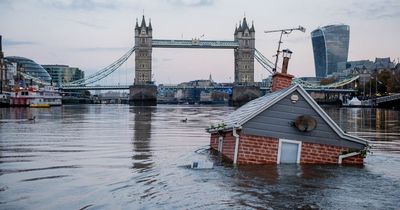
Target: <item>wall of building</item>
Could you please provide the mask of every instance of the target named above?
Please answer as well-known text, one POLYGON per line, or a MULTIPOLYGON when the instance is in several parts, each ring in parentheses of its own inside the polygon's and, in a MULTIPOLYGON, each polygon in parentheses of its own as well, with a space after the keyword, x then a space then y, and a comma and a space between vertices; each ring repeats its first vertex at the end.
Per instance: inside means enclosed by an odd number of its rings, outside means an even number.
MULTIPOLYGON (((237 164, 276 164, 277 162, 279 140, 276 138, 251 135, 241 134, 240 139, 237 164)), ((303 143, 301 149, 300 164, 337 164, 339 156, 343 151, 349 150, 349 148, 312 143, 303 143)), ((232 136, 232 132, 226 132, 222 134, 223 140, 222 154, 231 161, 234 157, 235 138, 232 136)), ((356 156, 345 158, 342 163, 345 164, 363 164, 363 158, 359 155, 356 156)), ((210 140, 211 149, 218 150, 219 134, 212 134, 210 140)))
POLYGON ((74 67, 70 67, 67 65, 42 65, 45 69, 50 75, 52 79, 53 83, 53 85, 59 86, 70 83, 70 82, 85 78, 84 77, 84 72, 78 68, 74 67))
POLYGON ((289 95, 255 117, 247 122, 243 125, 242 134, 251 135, 298 140, 300 139, 304 142, 328 144, 328 145, 360 149, 365 148, 363 144, 345 140, 342 139, 309 104, 300 94, 297 90, 292 93, 299 96, 299 100, 293 104, 290 98, 292 94, 289 95), (310 115, 316 120, 317 124, 316 128, 314 130, 307 132, 301 132, 295 127, 291 125, 297 117, 303 115, 310 115))
POLYGON ((278 146, 279 141, 275 138, 265 137, 250 135, 241 135, 240 138, 238 158, 238 164, 277 164, 278 146))
MULTIPOLYGON (((310 143, 303 143, 302 146, 300 163, 303 164, 337 164, 338 162, 338 158, 341 153, 348 150, 348 148, 320 144, 310 143)), ((357 156, 351 157, 343 159, 343 164, 363 164, 363 158, 359 155, 357 156)))
MULTIPOLYGON (((231 160, 235 159, 234 158, 235 141, 235 137, 232 134, 232 132, 226 132, 222 134, 223 138, 223 144, 222 151, 219 151, 226 157, 231 160)), ((211 148, 218 151, 219 137, 221 136, 217 134, 212 134, 210 140, 210 142, 211 148)))

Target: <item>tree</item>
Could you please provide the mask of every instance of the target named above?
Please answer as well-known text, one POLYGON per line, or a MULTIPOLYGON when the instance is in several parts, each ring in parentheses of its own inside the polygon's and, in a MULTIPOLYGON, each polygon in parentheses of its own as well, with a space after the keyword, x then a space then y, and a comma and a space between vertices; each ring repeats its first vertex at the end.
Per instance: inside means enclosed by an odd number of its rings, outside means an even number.
POLYGON ((337 81, 335 77, 330 77, 322 79, 321 78, 320 85, 327 85, 333 83, 337 81))

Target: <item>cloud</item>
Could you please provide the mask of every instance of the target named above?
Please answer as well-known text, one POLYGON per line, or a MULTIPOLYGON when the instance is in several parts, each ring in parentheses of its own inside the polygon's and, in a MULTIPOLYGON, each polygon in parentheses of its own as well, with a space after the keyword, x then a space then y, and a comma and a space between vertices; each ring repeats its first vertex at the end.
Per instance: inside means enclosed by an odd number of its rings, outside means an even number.
POLYGON ((88 10, 107 9, 116 9, 115 1, 99 0, 41 0, 42 4, 51 7, 58 9, 65 10, 88 10))
POLYGON ((92 28, 101 29, 105 29, 106 27, 102 25, 99 25, 91 23, 85 21, 77 20, 69 20, 72 22, 77 23, 84 26, 92 28))
POLYGON ((4 39, 3 41, 3 45, 6 46, 12 46, 27 45, 35 45, 39 44, 37 42, 27 41, 12 40, 10 39, 4 39))
POLYGON ((206 6, 210 6, 214 4, 215 2, 215 0, 167 0, 167 2, 173 5, 178 6, 195 7, 206 6))
POLYGON ((86 48, 78 48, 70 49, 73 51, 87 52, 91 52, 108 51, 125 51, 129 50, 125 47, 90 47, 86 48))
POLYGON ((14 10, 14 4, 16 1, 17 0, 12 1, 14 0, 0 0, 0 11, 3 10, 14 10))
POLYGON ((384 19, 399 18, 400 16, 400 2, 396 0, 386 0, 384 1, 377 1, 369 2, 365 1, 359 2, 354 2, 349 6, 340 10, 339 12, 346 15, 346 16, 355 17, 372 20, 373 19, 384 19))
POLYGON ((311 40, 311 36, 303 36, 299 37, 291 38, 287 38, 283 41, 285 42, 292 43, 301 43, 306 42, 311 40))

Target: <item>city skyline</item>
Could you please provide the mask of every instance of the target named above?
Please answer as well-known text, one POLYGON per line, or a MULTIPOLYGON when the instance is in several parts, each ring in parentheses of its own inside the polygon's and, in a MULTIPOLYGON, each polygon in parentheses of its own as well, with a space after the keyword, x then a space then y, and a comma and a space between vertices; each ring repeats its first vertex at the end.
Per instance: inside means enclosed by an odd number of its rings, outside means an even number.
MULTIPOLYGON (((289 67, 289 72, 297 76, 315 76, 314 64, 310 32, 318 27, 334 23, 343 23, 350 26, 349 60, 373 59, 377 57, 390 57, 397 60, 400 46, 396 36, 400 31, 397 25, 400 18, 400 3, 393 1, 346 1, 346 3, 330 1, 310 1, 304 2, 288 1, 284 2, 260 1, 242 2, 238 1, 196 0, 122 1, 104 1, 90 0, 86 1, 72 0, 58 1, 36 0, 19 0, 15 1, 3 0, 0 4, 0 19, 5 20, 0 23, 1 33, 3 37, 3 49, 6 56, 22 56, 32 59, 40 64, 62 64, 80 68, 85 71, 85 75, 89 75, 112 63, 132 47, 134 42, 134 28, 137 17, 139 21, 144 13, 147 21, 151 18, 153 26, 153 37, 157 39, 190 39, 195 38, 221 40, 232 40, 235 27, 245 15, 250 23, 254 21, 256 36, 256 48, 272 61, 276 51, 279 34, 264 34, 263 30, 290 28, 302 25, 307 29, 306 34, 296 31, 288 36, 284 36, 282 49, 289 48, 294 52, 289 67)), ((233 50, 175 49, 154 49, 153 54, 153 72, 156 83, 177 83, 197 79, 207 79, 211 73, 215 81, 222 82, 233 81, 234 65, 234 57, 233 50)), ((134 82, 134 57, 131 57, 118 73, 107 79, 114 83, 134 82)), ((259 81, 269 75, 260 65, 255 64, 255 81, 259 81)))

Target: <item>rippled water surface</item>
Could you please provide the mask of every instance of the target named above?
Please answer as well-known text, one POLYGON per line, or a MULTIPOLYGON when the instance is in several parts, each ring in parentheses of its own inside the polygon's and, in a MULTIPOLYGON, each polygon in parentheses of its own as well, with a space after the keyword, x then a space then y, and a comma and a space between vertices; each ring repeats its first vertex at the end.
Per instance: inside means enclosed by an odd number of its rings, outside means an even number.
POLYGON ((374 142, 373 154, 368 157, 364 167, 311 165, 243 166, 236 168, 228 164, 223 164, 218 156, 210 153, 208 149, 209 136, 204 130, 211 122, 215 122, 234 109, 230 107, 191 106, 178 106, 160 105, 156 107, 135 107, 124 105, 66 105, 47 109, 11 108, 0 108, 0 209, 191 209, 195 208, 210 209, 284 209, 312 205, 327 209, 399 209, 400 187, 400 112, 396 111, 375 109, 349 109, 325 108, 329 114, 346 132, 366 138, 374 142), (214 169, 194 170, 185 167, 194 161, 213 161, 214 169), (35 122, 28 119, 36 116, 35 122), (187 118, 187 122, 181 121, 187 118))

